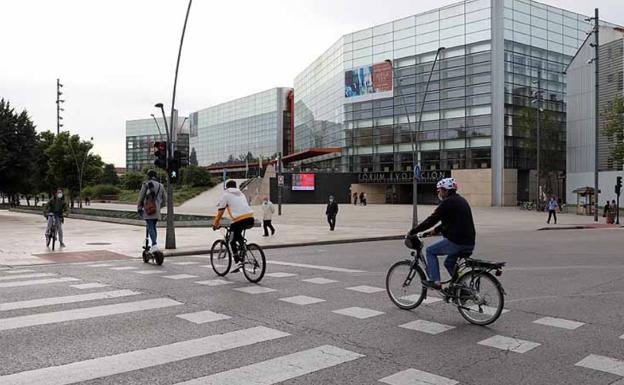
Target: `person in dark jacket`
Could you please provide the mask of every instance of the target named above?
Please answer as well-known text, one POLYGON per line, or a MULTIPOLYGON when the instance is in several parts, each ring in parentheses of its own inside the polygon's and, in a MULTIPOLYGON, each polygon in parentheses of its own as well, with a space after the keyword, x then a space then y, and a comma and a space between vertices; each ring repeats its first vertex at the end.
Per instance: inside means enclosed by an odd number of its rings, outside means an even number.
POLYGON ((476 233, 470 206, 466 200, 457 193, 457 184, 454 178, 447 178, 438 182, 437 187, 438 198, 442 201, 430 216, 410 231, 408 235, 412 236, 429 229, 441 222, 431 233, 433 235, 442 234, 443 238, 427 247, 426 252, 429 282, 422 282, 424 286, 438 290, 441 290, 440 272, 438 259, 438 255, 447 255, 444 264, 449 274, 453 274, 459 253, 474 250, 476 233))
POLYGON ((64 217, 66 217, 68 212, 68 206, 64 198, 64 194, 63 189, 59 187, 55 195, 45 204, 43 209, 45 218, 47 219, 47 225, 45 234, 46 240, 46 246, 48 246, 52 235, 52 229, 55 219, 57 224, 56 228, 60 245, 61 247, 65 247, 63 235, 63 229, 64 217))
POLYGON ((326 213, 327 219, 330 226, 330 231, 334 231, 336 222, 336 218, 338 211, 338 205, 335 201, 334 197, 333 196, 329 196, 329 203, 327 204, 326 213))

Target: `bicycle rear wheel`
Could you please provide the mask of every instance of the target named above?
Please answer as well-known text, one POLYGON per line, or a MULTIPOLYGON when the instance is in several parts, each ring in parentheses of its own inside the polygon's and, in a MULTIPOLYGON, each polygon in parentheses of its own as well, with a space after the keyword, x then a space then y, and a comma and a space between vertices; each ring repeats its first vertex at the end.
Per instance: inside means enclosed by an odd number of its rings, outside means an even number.
POLYGON ((389 268, 386 278, 386 289, 389 296, 393 303, 400 308, 406 310, 410 310, 415 308, 420 305, 426 296, 427 290, 421 283, 426 279, 425 275, 421 268, 417 265, 412 268, 412 261, 404 260, 396 263, 389 268))
POLYGON ((262 249, 259 245, 251 243, 247 245, 247 249, 244 256, 243 261, 243 272, 247 280, 252 283, 258 283, 263 277, 265 273, 266 267, 266 262, 265 255, 262 249))
POLYGON ((470 323, 482 326, 490 324, 497 320, 502 313, 504 305, 504 296, 502 287, 499 281, 488 272, 478 270, 469 272, 461 276, 455 286, 455 293, 458 303, 458 309, 461 315, 470 323))
POLYGON ((216 240, 211 249, 211 254, 210 258, 213 269, 217 275, 221 276, 225 276, 229 271, 231 266, 232 260, 230 252, 224 240, 216 240))
POLYGON ((51 235, 52 241, 51 239, 52 247, 53 252, 55 249, 55 245, 57 234, 56 236, 57 231, 56 226, 53 226, 52 233, 52 237, 51 235))

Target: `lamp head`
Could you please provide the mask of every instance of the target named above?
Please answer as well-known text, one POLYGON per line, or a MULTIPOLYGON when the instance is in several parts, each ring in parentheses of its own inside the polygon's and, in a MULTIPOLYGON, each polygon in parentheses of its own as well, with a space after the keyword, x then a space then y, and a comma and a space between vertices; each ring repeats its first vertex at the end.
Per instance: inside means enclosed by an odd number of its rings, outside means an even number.
POLYGON ((157 108, 163 108, 163 104, 161 103, 156 103, 154 106, 157 108))

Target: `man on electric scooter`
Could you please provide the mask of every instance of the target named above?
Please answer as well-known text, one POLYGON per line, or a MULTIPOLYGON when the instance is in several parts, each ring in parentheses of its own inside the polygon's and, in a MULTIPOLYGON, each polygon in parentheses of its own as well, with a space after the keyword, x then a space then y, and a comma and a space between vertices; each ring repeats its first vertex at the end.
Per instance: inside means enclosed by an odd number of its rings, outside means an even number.
POLYGON ((157 242, 157 223, 160 218, 160 208, 166 204, 166 199, 165 188, 157 179, 157 174, 155 170, 150 170, 147 172, 148 180, 142 185, 137 204, 137 211, 140 217, 141 217, 146 221, 147 231, 151 240, 151 252, 160 251, 157 242))

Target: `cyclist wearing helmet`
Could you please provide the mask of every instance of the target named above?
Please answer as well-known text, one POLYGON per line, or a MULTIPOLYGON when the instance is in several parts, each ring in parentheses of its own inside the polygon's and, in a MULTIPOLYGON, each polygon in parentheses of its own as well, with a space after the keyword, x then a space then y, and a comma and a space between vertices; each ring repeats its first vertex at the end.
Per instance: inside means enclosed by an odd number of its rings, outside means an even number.
POLYGON ((426 252, 428 276, 430 281, 422 282, 424 286, 438 290, 441 290, 440 272, 438 259, 438 255, 447 255, 444 265, 452 276, 460 252, 473 250, 475 245, 475 229, 471 209, 467 201, 457 193, 457 184, 454 178, 444 178, 437 183, 437 194, 441 202, 431 215, 408 233, 408 236, 413 236, 420 232, 426 231, 441 222, 430 234, 433 235, 442 234, 443 238, 427 247, 426 252))

